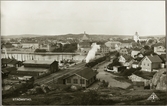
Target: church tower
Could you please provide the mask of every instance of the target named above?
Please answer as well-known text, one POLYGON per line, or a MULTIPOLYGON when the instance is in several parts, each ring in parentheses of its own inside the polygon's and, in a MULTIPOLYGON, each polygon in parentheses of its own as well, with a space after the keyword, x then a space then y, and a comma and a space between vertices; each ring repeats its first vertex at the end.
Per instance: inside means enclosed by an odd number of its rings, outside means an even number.
POLYGON ((84 41, 88 41, 89 39, 86 34, 84 30, 84 34, 81 40, 84 41))
POLYGON ((137 31, 133 37, 133 39, 135 42, 140 41, 139 36, 137 31))

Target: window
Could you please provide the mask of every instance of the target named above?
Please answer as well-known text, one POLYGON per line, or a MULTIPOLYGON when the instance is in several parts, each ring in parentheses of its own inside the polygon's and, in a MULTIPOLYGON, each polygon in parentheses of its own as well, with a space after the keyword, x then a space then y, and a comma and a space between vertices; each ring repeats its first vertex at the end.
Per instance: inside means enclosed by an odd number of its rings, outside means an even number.
POLYGON ((85 80, 84 79, 80 79, 80 84, 85 84, 85 80))
POLYGON ((71 79, 67 79, 67 83, 71 83, 71 79))
POLYGON ((149 64, 148 65, 149 67, 149 64))
POLYGON ((145 65, 145 63, 142 64, 145 65))
POLYGON ((78 80, 77 79, 73 79, 73 83, 76 84, 78 84, 78 80))

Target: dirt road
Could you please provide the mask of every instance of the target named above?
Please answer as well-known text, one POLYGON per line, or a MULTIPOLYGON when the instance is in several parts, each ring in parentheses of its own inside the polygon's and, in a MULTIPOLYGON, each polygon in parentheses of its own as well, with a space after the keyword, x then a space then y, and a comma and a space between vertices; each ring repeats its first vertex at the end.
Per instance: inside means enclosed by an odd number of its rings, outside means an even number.
POLYGON ((104 71, 104 67, 105 67, 110 63, 112 62, 106 62, 103 64, 99 65, 97 70, 99 73, 97 75, 97 79, 100 79, 101 81, 104 80, 108 82, 109 82, 109 87, 115 87, 126 88, 130 86, 131 84, 127 82, 121 82, 114 79, 114 77, 120 77, 115 75, 114 75, 110 73, 104 71))

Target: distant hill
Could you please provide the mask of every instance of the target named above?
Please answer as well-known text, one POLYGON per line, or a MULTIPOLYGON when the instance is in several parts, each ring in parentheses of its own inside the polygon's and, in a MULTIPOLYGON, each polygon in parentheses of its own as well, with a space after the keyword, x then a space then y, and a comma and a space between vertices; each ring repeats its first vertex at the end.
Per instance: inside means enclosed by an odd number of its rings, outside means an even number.
POLYGON ((19 38, 32 37, 38 37, 43 35, 38 35, 28 34, 24 34, 22 35, 11 35, 3 36, 2 34, 1 38, 7 39, 14 38, 19 38))
MULTIPOLYGON (((78 38, 76 39, 82 38, 84 34, 82 33, 80 34, 72 34, 58 35, 40 35, 30 34, 16 35, 11 35, 3 36, 2 34, 1 38, 7 39, 16 38, 22 38, 29 37, 46 38, 46 37, 49 38, 57 38, 61 39, 72 38, 78 38)), ((99 38, 97 39, 101 38, 99 39, 103 38, 101 39, 108 39, 112 37, 125 38, 129 38, 133 36, 134 35, 107 35, 103 34, 105 35, 101 34, 85 34, 90 38, 95 39, 99 38)), ((165 37, 165 35, 156 35, 152 36, 140 36, 141 38, 154 37, 165 37)))

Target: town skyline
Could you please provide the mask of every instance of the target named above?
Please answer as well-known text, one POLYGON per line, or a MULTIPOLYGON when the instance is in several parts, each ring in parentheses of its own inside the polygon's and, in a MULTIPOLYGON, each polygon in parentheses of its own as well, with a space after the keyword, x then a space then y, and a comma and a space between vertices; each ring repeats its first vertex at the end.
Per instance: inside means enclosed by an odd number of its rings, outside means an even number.
POLYGON ((21 35, 25 34, 44 35, 53 35, 76 34, 82 34, 85 30, 87 34, 112 35, 134 35, 135 32, 138 32, 140 36, 164 35, 165 35, 165 1, 106 1, 102 2, 98 1, 90 1, 92 2, 84 1, 79 2, 75 1, 71 1, 67 2, 63 1, 62 2, 58 1, 41 2, 37 1, 34 2, 26 1, 26 5, 24 1, 13 1, 15 2, 9 1, 2 1, 1 6, 2 6, 1 17, 1 35, 21 35))

